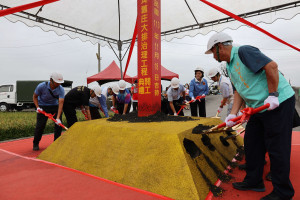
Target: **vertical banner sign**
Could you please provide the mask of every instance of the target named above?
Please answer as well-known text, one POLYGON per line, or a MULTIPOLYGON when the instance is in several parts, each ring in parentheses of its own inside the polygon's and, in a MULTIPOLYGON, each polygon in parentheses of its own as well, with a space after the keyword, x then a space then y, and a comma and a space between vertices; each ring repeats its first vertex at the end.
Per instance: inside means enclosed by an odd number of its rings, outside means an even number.
POLYGON ((138 96, 138 116, 148 116, 156 113, 156 112, 161 110, 161 33, 161 0, 138 0, 138 44, 138 89, 139 87, 138 96))

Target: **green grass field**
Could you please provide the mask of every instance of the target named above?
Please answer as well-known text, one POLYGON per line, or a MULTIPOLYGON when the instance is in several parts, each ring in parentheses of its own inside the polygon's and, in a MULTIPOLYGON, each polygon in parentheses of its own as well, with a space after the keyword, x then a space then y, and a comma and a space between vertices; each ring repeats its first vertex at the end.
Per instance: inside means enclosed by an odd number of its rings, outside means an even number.
MULTIPOLYGON (((34 135, 34 133, 36 122, 36 112, 0 112, 0 141, 1 141, 20 138, 32 136, 34 135)), ((54 122, 50 120, 48 120, 46 127, 44 131, 45 134, 54 132, 54 122)), ((77 117, 79 121, 81 121, 85 120, 84 115, 79 111, 77 111, 77 117)), ((63 124, 67 126, 66 120, 64 114, 63 117, 63 124)))

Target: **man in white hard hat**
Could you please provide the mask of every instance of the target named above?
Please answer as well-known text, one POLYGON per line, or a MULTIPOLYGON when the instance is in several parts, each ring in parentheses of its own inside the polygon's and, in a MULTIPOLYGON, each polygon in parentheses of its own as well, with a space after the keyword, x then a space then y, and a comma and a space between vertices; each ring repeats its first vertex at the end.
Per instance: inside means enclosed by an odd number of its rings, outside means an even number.
POLYGON ((111 105, 110 110, 114 112, 114 113, 118 112, 116 108, 115 100, 113 100, 115 94, 116 96, 119 92, 119 88, 120 90, 118 83, 114 83, 108 87, 107 92, 108 96, 112 96, 112 107, 111 105))
POLYGON ((63 110, 66 117, 68 126, 69 128, 75 123, 78 121, 76 114, 76 107, 80 107, 83 113, 86 113, 88 120, 92 120, 90 111, 89 102, 90 97, 94 98, 95 96, 100 97, 101 95, 101 88, 100 90, 98 86, 92 89, 87 88, 89 87, 81 86, 77 86, 68 92, 65 98, 63 110))
POLYGON ((218 86, 221 94, 223 98, 217 112, 218 113, 222 112, 223 107, 227 104, 227 115, 229 115, 231 111, 233 103, 234 98, 233 97, 233 88, 231 83, 229 79, 226 77, 220 74, 218 69, 215 67, 211 69, 210 69, 207 76, 212 80, 215 82, 218 82, 218 86))
POLYGON ((118 83, 118 89, 115 85, 112 89, 114 90, 115 88, 114 94, 112 98, 113 103, 113 107, 116 107, 120 115, 121 114, 128 114, 131 106, 131 96, 129 91, 126 87, 126 83, 124 80, 120 80, 118 83), (119 89, 119 91, 116 90, 119 89))
MULTIPOLYGON (((195 97, 200 96, 208 95, 209 90, 208 87, 207 81, 204 77, 204 69, 201 67, 196 67, 195 71, 194 69, 195 74, 195 78, 192 79, 190 83, 189 94, 190 98, 193 100, 195 100, 195 97)), ((206 111, 205 100, 204 98, 200 100, 202 101, 195 101, 194 102, 190 104, 191 116, 198 116, 198 109, 199 111, 199 116, 202 117, 206 117, 206 111)))
POLYGON ((103 112, 106 118, 108 118, 109 117, 107 107, 106 101, 107 97, 107 91, 108 87, 101 87, 98 85, 97 85, 92 88, 95 92, 96 96, 94 98, 90 97, 89 104, 91 114, 91 118, 93 119, 97 119, 101 118, 101 116, 99 112, 99 109, 103 112), (99 94, 101 95, 96 95, 99 94))
POLYGON ((226 68, 230 79, 236 90, 234 93, 234 101, 232 110, 225 120, 227 126, 233 126, 234 124, 230 119, 235 118, 243 102, 249 107, 256 108, 266 104, 270 104, 269 110, 252 115, 247 123, 244 141, 246 164, 246 175, 243 182, 239 182, 233 183, 233 187, 239 190, 265 191, 263 180, 263 172, 265 157, 265 153, 268 152, 270 159, 273 191, 269 194, 261 199, 264 200, 290 200, 294 195, 294 190, 289 178, 290 168, 291 138, 295 105, 295 99, 294 92, 290 85, 279 71, 277 63, 263 54, 260 50, 255 47, 246 45, 238 47, 232 46, 232 38, 228 35, 224 33, 216 33, 208 41, 206 54, 212 53, 214 58, 219 62, 224 61, 228 62, 226 68))
MULTIPOLYGON (((171 81, 171 85, 167 91, 167 95, 169 103, 169 114, 176 116, 177 116, 177 113, 180 109, 182 104, 186 103, 185 96, 185 89, 183 85, 181 83, 180 85, 180 80, 178 78, 174 77, 171 81)), ((178 115, 183 116, 184 116, 183 110, 182 109, 178 115)))
POLYGON ((40 83, 35 90, 33 96, 33 101, 37 109, 37 119, 33 143, 33 150, 35 151, 39 150, 39 143, 42 137, 48 118, 44 115, 38 111, 44 111, 47 113, 55 114, 54 117, 57 121, 55 125, 54 132, 54 142, 61 134, 62 128, 57 124, 61 123, 64 100, 65 93, 63 88, 61 85, 64 81, 62 75, 54 71, 50 76, 50 81, 40 83))

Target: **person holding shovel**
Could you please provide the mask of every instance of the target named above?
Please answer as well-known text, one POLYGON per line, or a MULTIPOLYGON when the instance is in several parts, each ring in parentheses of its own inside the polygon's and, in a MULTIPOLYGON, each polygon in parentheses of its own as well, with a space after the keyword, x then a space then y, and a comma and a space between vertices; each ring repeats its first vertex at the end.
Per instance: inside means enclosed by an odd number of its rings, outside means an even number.
POLYGON ((116 107, 116 101, 114 96, 118 94, 120 89, 118 84, 116 83, 112 84, 112 85, 108 87, 107 91, 107 95, 109 96, 113 96, 111 97, 112 101, 112 107, 111 105, 110 110, 114 112, 115 114, 119 114, 119 113, 116 107))
POLYGON ((124 115, 129 113, 131 105, 131 97, 130 93, 128 89, 126 89, 126 83, 124 80, 120 80, 118 83, 118 88, 114 89, 117 86, 113 86, 113 93, 114 93, 112 99, 113 103, 113 107, 116 107, 118 111, 119 114, 124 115))
POLYGON ((37 119, 34 136, 33 145, 33 150, 38 152, 39 148, 39 143, 42 137, 48 118, 43 114, 39 111, 45 111, 46 113, 55 114, 54 117, 57 121, 55 125, 54 132, 54 142, 61 134, 62 128, 57 124, 61 123, 64 100, 65 93, 63 88, 60 84, 64 82, 62 75, 54 71, 50 76, 50 81, 40 83, 35 90, 33 96, 33 101, 37 109, 37 119))
POLYGON ((106 118, 108 118, 109 117, 108 112, 106 101, 107 100, 107 96, 108 92, 107 91, 108 89, 109 88, 104 86, 100 88, 101 87, 95 86, 97 88, 93 88, 96 90, 100 90, 98 92, 102 95, 98 96, 93 97, 95 98, 90 97, 89 104, 91 114, 91 118, 94 119, 100 119, 101 117, 100 112, 99 114, 99 109, 103 112, 106 118))
POLYGON ((68 126, 69 128, 75 123, 79 120, 77 120, 76 112, 76 108, 79 107, 81 108, 82 112, 87 114, 87 119, 91 121, 91 115, 89 105, 89 101, 90 97, 94 98, 95 96, 100 97, 101 93, 101 89, 99 85, 96 86, 92 88, 94 89, 89 89, 88 87, 82 86, 78 86, 69 91, 65 98, 63 109, 64 113, 66 117, 68 126))
MULTIPOLYGON (((198 67, 194 70, 195 74, 195 78, 191 80, 190 84, 189 93, 191 100, 195 100, 195 97, 200 96, 204 96, 208 95, 209 89, 208 90, 208 85, 206 79, 202 78, 204 77, 204 71, 202 67, 198 67)), ((201 101, 195 101, 190 104, 191 116, 198 116, 197 111, 197 106, 199 110, 199 116, 202 117, 206 117, 206 112, 205 99, 201 99, 201 101)))
POLYGON ((265 55, 258 49, 252 46, 239 46, 241 47, 232 46, 232 38, 224 32, 213 34, 208 42, 206 54, 212 54, 215 59, 220 62, 227 61, 227 71, 231 81, 235 87, 233 108, 231 112, 227 117, 225 121, 227 126, 233 126, 235 123, 229 120, 235 118, 237 113, 244 101, 248 107, 256 108, 265 104, 269 104, 268 111, 262 111, 251 116, 246 127, 246 133, 244 138, 245 156, 247 165, 245 179, 241 182, 232 183, 234 188, 240 190, 251 190, 261 192, 265 191, 263 179, 263 173, 265 153, 268 152, 270 159, 273 189, 271 193, 260 199, 263 200, 290 200, 294 195, 294 189, 289 178, 290 168, 291 139, 295 102, 294 92, 290 85, 279 71, 277 63, 265 55))
POLYGON ((217 68, 215 67, 211 69, 210 69, 207 76, 212 80, 215 82, 218 82, 219 89, 221 94, 223 98, 219 107, 218 108, 217 113, 221 113, 223 109, 224 105, 228 104, 227 105, 227 117, 230 113, 232 108, 234 98, 233 97, 233 88, 231 83, 229 79, 226 77, 220 74, 217 68))
MULTIPOLYGON (((167 91, 167 95, 169 103, 169 114, 176 116, 177 116, 177 112, 179 112, 180 109, 183 104, 187 103, 187 101, 185 99, 185 90, 184 86, 180 84, 180 82, 178 78, 174 77, 171 81, 171 85, 167 91)), ((184 114, 182 108, 180 112, 178 115, 183 116, 184 116, 184 114)))

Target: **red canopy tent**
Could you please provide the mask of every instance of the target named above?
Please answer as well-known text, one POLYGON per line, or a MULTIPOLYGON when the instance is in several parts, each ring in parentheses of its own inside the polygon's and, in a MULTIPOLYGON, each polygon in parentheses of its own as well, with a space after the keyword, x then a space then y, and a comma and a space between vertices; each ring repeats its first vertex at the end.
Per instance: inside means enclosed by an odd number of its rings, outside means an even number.
MULTIPOLYGON (((91 83, 92 82, 97 81, 100 85, 108 82, 117 81, 121 79, 121 75, 120 69, 114 60, 107 68, 100 72, 94 75, 87 78, 87 84, 91 83)), ((161 67, 161 80, 170 80, 174 77, 180 78, 178 74, 171 71, 162 66, 161 67)), ((130 83, 133 83, 137 78, 137 76, 131 77, 126 74, 124 78, 124 80, 130 83)))
MULTIPOLYGON (((170 80, 175 77, 179 78, 179 75, 178 74, 171 71, 162 66, 161 67, 161 80, 170 80)), ((124 80, 131 83, 135 81, 137 78, 137 76, 133 76, 135 77, 128 78, 124 78, 124 80)))
MULTIPOLYGON (((117 81, 121 79, 121 72, 119 67, 114 60, 109 66, 102 71, 94 75, 87 78, 87 84, 91 83, 92 82, 97 81, 100 85, 108 82, 117 81)), ((133 83, 133 81, 134 79, 126 74, 124 78, 124 80, 129 81, 127 82, 133 83)))

